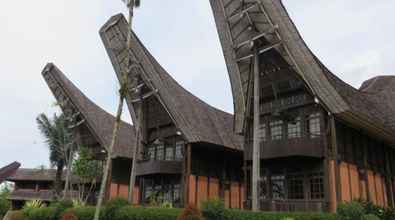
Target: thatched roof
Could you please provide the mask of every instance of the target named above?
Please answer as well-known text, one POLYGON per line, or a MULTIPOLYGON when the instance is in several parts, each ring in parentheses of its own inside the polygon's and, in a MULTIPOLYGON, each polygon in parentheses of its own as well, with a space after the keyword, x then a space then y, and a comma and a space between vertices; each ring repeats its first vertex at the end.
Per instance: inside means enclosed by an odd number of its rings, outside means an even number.
MULTIPOLYGON (((38 181, 53 182, 55 179, 56 173, 56 169, 36 169, 24 168, 20 168, 12 175, 7 178, 7 181, 15 182, 18 181, 38 181)), ((62 179, 63 180, 65 180, 66 172, 63 172, 62 179)), ((77 177, 73 176, 71 177, 75 180, 77 180, 77 177)))
MULTIPOLYGON (((76 114, 78 111, 84 120, 84 123, 88 128, 90 132, 102 147, 105 148, 109 146, 111 141, 113 128, 115 120, 114 116, 108 113, 94 103, 81 92, 53 63, 47 64, 42 73, 48 85, 61 107, 63 111, 71 108, 76 114)), ((132 153, 135 137, 134 127, 126 122, 122 122, 115 147, 114 148, 113 157, 117 157, 132 158, 132 153)))
POLYGON ((341 80, 329 71, 310 50, 307 46, 280 0, 210 0, 225 58, 231 82, 235 109, 235 128, 237 132, 243 132, 249 82, 248 77, 251 71, 250 66, 253 59, 239 60, 253 53, 249 47, 251 39, 258 40, 263 44, 261 49, 271 60, 276 59, 278 63, 285 62, 287 66, 303 80, 309 89, 327 111, 333 114, 338 118, 366 131, 388 142, 395 143, 395 133, 388 120, 395 112, 388 110, 386 102, 382 96, 373 95, 354 88, 341 80))
POLYGON ((21 164, 17 162, 14 162, 2 168, 0 168, 0 184, 4 181, 10 176, 14 174, 20 166, 21 164))
MULTIPOLYGON (((189 92, 176 82, 162 67, 148 51, 134 33, 132 37, 132 49, 128 52, 126 47, 127 25, 126 19, 121 15, 115 15, 102 28, 100 32, 103 41, 118 77, 121 78, 121 73, 125 72, 124 68, 127 61, 127 55, 129 54, 133 60, 140 65, 141 75, 145 83, 155 90, 157 90, 156 96, 166 110, 169 114, 176 126, 190 143, 197 142, 209 143, 237 150, 242 150, 242 146, 241 137, 237 135, 233 132, 233 116, 230 114, 215 108, 209 105, 189 92)), ((129 109, 133 108, 129 101, 129 109)))

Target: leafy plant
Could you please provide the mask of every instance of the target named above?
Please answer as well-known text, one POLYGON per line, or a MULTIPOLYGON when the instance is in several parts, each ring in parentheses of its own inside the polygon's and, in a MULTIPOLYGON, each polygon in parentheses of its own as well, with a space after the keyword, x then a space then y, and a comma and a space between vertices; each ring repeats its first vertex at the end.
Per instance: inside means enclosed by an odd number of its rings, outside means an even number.
POLYGON ((10 193, 10 189, 6 186, 0 192, 0 219, 4 216, 11 207, 11 204, 9 200, 8 201, 8 197, 10 193))
POLYGON ((43 204, 43 201, 39 200, 32 200, 27 202, 26 202, 23 208, 24 209, 35 209, 42 208, 46 206, 44 202, 43 204))
POLYGON ((195 207, 190 205, 188 205, 180 214, 177 218, 177 220, 204 220, 205 218, 203 216, 201 211, 195 207))
POLYGON ((171 202, 165 201, 167 202, 163 202, 160 207, 163 208, 168 208, 166 209, 170 208, 173 208, 173 204, 171 202))
POLYGON ((222 200, 218 199, 212 199, 214 200, 209 200, 202 203, 202 212, 204 216, 207 220, 223 220, 225 215, 225 208, 224 203, 222 200))
POLYGON ((72 201, 58 201, 60 202, 55 202, 50 205, 51 208, 53 208, 54 214, 53 212, 52 220, 59 220, 61 217, 64 211, 72 207, 73 205, 72 201))
POLYGON ((365 213, 364 207, 358 202, 348 202, 350 203, 345 203, 338 205, 337 211, 338 217, 339 220, 358 220, 362 218, 362 217, 365 213))
POLYGON ((371 214, 367 214, 363 216, 362 219, 363 220, 380 220, 380 218, 375 215, 371 214))
POLYGON ((103 209, 102 218, 104 220, 112 220, 112 218, 119 209, 126 206, 131 206, 131 205, 126 199, 120 198, 116 198, 111 200, 106 203, 103 209))

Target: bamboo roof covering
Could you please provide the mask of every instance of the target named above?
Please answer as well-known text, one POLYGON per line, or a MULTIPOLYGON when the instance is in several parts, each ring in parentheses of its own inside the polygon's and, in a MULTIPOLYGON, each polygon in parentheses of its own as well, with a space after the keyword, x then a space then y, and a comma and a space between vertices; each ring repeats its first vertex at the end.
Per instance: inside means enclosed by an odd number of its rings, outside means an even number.
MULTIPOLYGON (((51 182, 55 180, 56 174, 56 169, 40 169, 20 168, 6 179, 9 181, 15 182, 18 181, 38 181, 51 182)), ((62 180, 65 180, 66 174, 66 172, 62 172, 62 180)), ((78 177, 74 176, 71 177, 74 181, 78 180, 78 177)))
MULTIPOLYGON (((138 65, 138 69, 132 69, 136 74, 140 74, 145 84, 153 90, 158 91, 155 95, 169 114, 176 126, 182 133, 188 142, 193 143, 199 142, 212 144, 236 150, 242 150, 242 144, 241 137, 233 132, 233 116, 230 114, 215 108, 209 105, 189 92, 174 80, 149 52, 133 32, 131 42, 132 46, 131 50, 126 49, 127 27, 127 20, 121 15, 114 16, 101 28, 100 33, 107 52, 111 60, 118 78, 122 79, 121 74, 125 72, 125 68, 129 57, 138 65)), ((128 103, 129 109, 133 109, 133 105, 129 99, 128 103)))
POLYGON ((285 61, 286 65, 303 80, 311 92, 328 112, 356 127, 360 128, 390 143, 395 144, 393 119, 389 121, 394 112, 394 108, 388 108, 388 100, 393 100, 393 96, 386 92, 386 98, 382 95, 374 95, 363 90, 358 90, 344 82, 327 69, 311 51, 304 41, 284 6, 280 0, 210 0, 231 83, 234 101, 235 117, 235 131, 242 133, 244 128, 249 88, 249 77, 253 60, 251 56, 254 45, 259 42, 259 53, 265 54, 263 62, 269 57, 280 63, 285 61))
MULTIPOLYGON (((112 137, 112 133, 115 120, 115 117, 101 108, 84 95, 53 63, 47 64, 42 73, 50 89, 54 95, 63 111, 72 111, 73 114, 79 114, 83 118, 83 122, 88 128, 90 132, 100 145, 104 149, 110 145, 112 137)), ((114 149, 113 153, 113 157, 132 158, 132 154, 135 136, 135 131, 133 126, 125 122, 122 122, 114 149)))
POLYGON ((0 168, 0 184, 12 175, 17 171, 21 164, 17 162, 14 162, 2 168, 0 168))

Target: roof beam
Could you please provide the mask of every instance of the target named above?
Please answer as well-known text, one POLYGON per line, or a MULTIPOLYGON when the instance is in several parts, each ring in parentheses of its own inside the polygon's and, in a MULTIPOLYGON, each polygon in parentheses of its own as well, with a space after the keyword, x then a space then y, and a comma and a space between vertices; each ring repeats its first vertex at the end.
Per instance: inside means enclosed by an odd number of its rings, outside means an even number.
MULTIPOLYGON (((265 53, 281 45, 281 42, 277 42, 279 43, 276 43, 272 45, 271 45, 259 50, 258 53, 258 55, 265 53)), ((247 60, 248 60, 254 57, 254 54, 249 54, 249 55, 236 59, 236 62, 241 62, 247 60)))

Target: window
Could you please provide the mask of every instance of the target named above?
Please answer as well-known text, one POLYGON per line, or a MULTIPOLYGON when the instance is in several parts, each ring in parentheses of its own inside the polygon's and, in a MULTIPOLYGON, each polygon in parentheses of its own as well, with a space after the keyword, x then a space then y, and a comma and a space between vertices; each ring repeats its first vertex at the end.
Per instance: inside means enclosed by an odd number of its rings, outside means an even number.
POLYGON ((182 141, 178 141, 176 142, 175 153, 175 160, 182 160, 183 156, 183 151, 182 153, 184 145, 184 143, 182 141))
POLYGON ((165 160, 170 161, 174 160, 174 147, 172 146, 168 146, 167 145, 166 150, 165 160))
POLYGON ((288 195, 289 199, 304 199, 304 185, 303 176, 301 175, 295 175, 290 177, 288 181, 288 195))
POLYGON ((155 159, 155 147, 149 147, 148 150, 148 159, 153 160, 155 159))
POLYGON ((259 129, 260 135, 259 133, 260 137, 260 140, 261 142, 265 142, 266 140, 266 125, 264 124, 263 123, 260 127, 260 131, 259 129))
POLYGON ((270 122, 271 135, 271 139, 274 140, 281 140, 282 138, 282 129, 283 121, 281 120, 276 121, 270 122))
POLYGON ((323 178, 323 174, 321 173, 317 173, 319 174, 315 174, 311 175, 310 180, 310 187, 311 199, 323 199, 324 197, 324 193, 323 178))
POLYGON ((272 187, 272 191, 273 199, 278 199, 276 200, 285 199, 285 176, 281 175, 277 176, 272 176, 271 179, 272 187))
POLYGON ((308 116, 307 131, 311 139, 312 138, 316 138, 320 137, 321 133, 320 124, 320 114, 318 113, 313 113, 315 114, 311 114, 308 116))
POLYGON ((298 117, 293 121, 288 123, 288 139, 299 138, 301 137, 301 124, 300 117, 298 117))
POLYGON ((163 145, 159 145, 157 146, 156 159, 159 160, 164 160, 164 155, 165 157, 164 152, 164 147, 163 145))
POLYGON ((173 201, 175 202, 179 202, 180 200, 180 184, 175 184, 173 187, 173 201))

